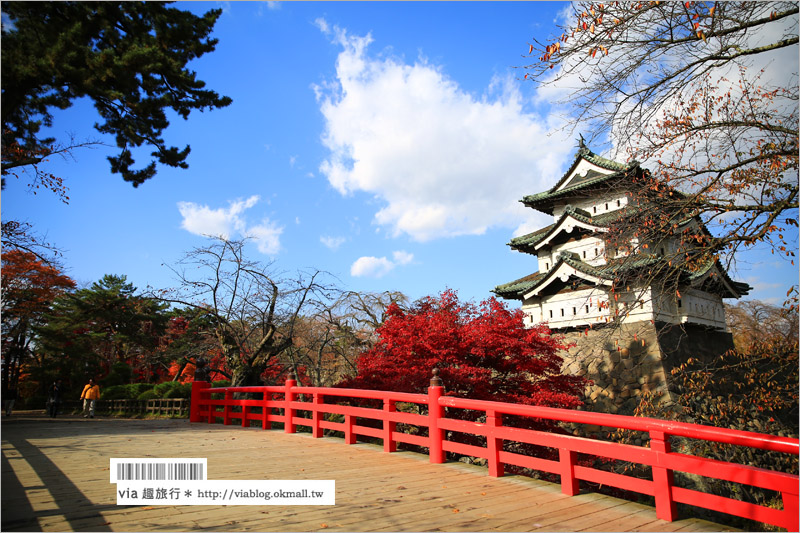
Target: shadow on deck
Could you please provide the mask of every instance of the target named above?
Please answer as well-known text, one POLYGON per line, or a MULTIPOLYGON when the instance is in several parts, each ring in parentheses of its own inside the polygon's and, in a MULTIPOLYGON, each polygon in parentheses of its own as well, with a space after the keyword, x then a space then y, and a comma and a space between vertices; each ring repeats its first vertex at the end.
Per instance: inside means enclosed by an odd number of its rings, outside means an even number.
POLYGON ((558 485, 516 476, 489 478, 485 469, 459 463, 429 464, 427 456, 407 452, 383 453, 381 447, 365 444, 343 446, 341 438, 312 439, 309 435, 191 423, 186 420, 153 420, 58 418, 21 414, 2 420, 2 531, 186 531, 205 530, 250 531, 719 531, 732 529, 694 518, 668 522, 657 519, 653 507, 591 493, 571 497, 563 495, 558 485), (336 506, 116 506, 116 485, 109 483, 109 459, 128 457, 199 457, 208 459, 208 479, 252 480, 267 479, 333 479, 336 483, 336 506))

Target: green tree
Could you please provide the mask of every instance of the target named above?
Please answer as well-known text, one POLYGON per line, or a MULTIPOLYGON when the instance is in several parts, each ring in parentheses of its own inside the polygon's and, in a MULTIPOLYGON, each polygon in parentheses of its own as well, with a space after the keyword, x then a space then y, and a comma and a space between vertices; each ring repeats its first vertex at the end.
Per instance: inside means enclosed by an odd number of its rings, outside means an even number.
POLYGON ((164 311, 166 306, 154 299, 136 294, 136 289, 124 276, 107 275, 90 287, 81 289, 56 300, 46 322, 38 331, 40 337, 41 351, 53 361, 78 372, 90 375, 109 372, 115 363, 121 362, 130 364, 135 372, 156 349, 159 338, 165 330, 167 319, 164 311))
POLYGON ((182 149, 167 145, 162 135, 169 124, 168 111, 187 119, 191 111, 226 107, 232 100, 205 88, 205 84, 187 66, 190 61, 214 50, 218 40, 209 37, 222 10, 210 10, 202 16, 168 6, 165 2, 3 2, 2 53, 2 173, 4 178, 18 169, 33 169, 35 186, 41 185, 54 190, 67 199, 62 178, 40 171, 39 166, 49 155, 70 150, 81 145, 40 136, 42 126, 53 125, 53 110, 69 108, 76 99, 87 97, 92 100, 101 118, 95 127, 99 133, 114 135, 119 154, 109 157, 112 171, 137 186, 156 174, 156 163, 174 167, 187 168, 188 145, 182 149), (152 148, 150 163, 141 168, 134 168, 133 150, 144 145, 152 148))

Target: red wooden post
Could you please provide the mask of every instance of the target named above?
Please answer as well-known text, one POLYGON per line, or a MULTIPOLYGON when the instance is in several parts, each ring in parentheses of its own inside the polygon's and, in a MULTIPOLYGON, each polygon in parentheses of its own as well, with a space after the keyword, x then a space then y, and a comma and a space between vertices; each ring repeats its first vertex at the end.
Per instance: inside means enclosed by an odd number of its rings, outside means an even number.
POLYGON ((322 428, 320 426, 321 414, 320 412, 323 401, 323 397, 321 393, 315 392, 313 395, 312 428, 312 437, 319 438, 323 436, 322 432, 322 428))
POLYGON ((216 405, 212 403, 209 403, 208 410, 208 423, 212 424, 216 423, 216 405))
POLYGON ((271 392, 264 391, 262 399, 262 429, 272 429, 272 424, 270 416, 271 414, 271 402, 273 397, 271 392))
POLYGON ((442 381, 438 376, 438 369, 433 369, 433 377, 430 382, 430 386, 428 390, 428 407, 429 429, 429 454, 431 463, 444 463, 444 457, 443 444, 444 436, 444 430, 439 429, 439 419, 444 417, 444 407, 439 404, 439 399, 442 395, 444 391, 442 381))
MULTIPOLYGON (((383 422, 384 434, 383 441, 384 451, 390 453, 396 451, 397 447, 392 435, 396 428, 396 422, 391 421, 386 418, 383 422)), ((388 418, 388 413, 392 413, 396 412, 395 400, 385 399, 383 409, 385 414, 388 418)))
POLYGON ((192 384, 190 406, 190 422, 201 422, 201 402, 202 404, 201 391, 202 391, 211 387, 210 383, 202 381, 194 381, 192 384))
POLYGON ((246 405, 242 405, 242 427, 249 427, 249 422, 247 418, 248 411, 250 407, 246 405))
POLYGON ((562 493, 566 495, 574 496, 580 493, 579 480, 575 477, 575 473, 574 469, 577 458, 577 452, 571 450, 560 448, 559 453, 561 472, 561 479, 562 493))
POLYGON ((354 423, 356 417, 350 414, 345 414, 345 443, 349 445, 350 444, 355 444, 357 439, 354 430, 354 423))
POLYGON ((486 414, 487 437, 487 445, 489 468, 489 475, 493 477, 502 477, 504 474, 504 465, 501 461, 499 455, 503 448, 503 439, 494 436, 494 429, 502 425, 502 414, 490 409, 486 414))
MULTIPOLYGON (((673 496, 674 475, 672 470, 658 466, 652 466, 652 472, 654 485, 656 509, 657 518, 668 521, 673 521, 677 519, 677 508, 673 496)), ((650 430, 650 449, 656 453, 656 455, 669 453, 671 449, 669 440, 669 436, 662 431, 650 430)), ((658 464, 661 462, 657 456, 655 463, 658 464)))
POLYGON ((225 397, 224 410, 223 421, 224 425, 230 425, 230 408, 229 401, 232 400, 232 392, 228 391, 225 391, 225 397))
POLYGON ((294 409, 290 407, 290 403, 294 401, 296 395, 292 392, 292 388, 297 384, 295 376, 292 372, 291 374, 289 374, 285 383, 285 397, 284 420, 284 428, 286 433, 295 433, 296 431, 295 424, 293 423, 294 413, 294 409))
POLYGON ((798 493, 793 493, 783 492, 782 496, 784 513, 788 516, 788 526, 786 526, 788 531, 799 531, 800 522, 798 504, 798 493))

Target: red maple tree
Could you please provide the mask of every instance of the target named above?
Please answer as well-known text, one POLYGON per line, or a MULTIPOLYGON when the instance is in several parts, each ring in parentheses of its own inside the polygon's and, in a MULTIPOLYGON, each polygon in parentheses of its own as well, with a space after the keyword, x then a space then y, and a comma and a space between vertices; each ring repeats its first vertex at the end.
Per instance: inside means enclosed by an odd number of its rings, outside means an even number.
POLYGON ((343 381, 339 386, 421 393, 426 392, 433 368, 438 368, 448 394, 469 398, 566 408, 573 408, 582 404, 580 397, 586 383, 585 378, 561 374, 562 359, 557 353, 566 347, 562 339, 552 335, 545 325, 525 329, 522 310, 511 310, 493 297, 478 304, 459 301, 456 291, 446 290, 439 295, 423 298, 405 310, 393 303, 387 310, 387 321, 377 329, 378 343, 356 360, 358 376, 343 381))
POLYGON ((34 329, 40 324, 56 298, 75 288, 75 282, 53 266, 44 262, 31 252, 19 250, 9 250, 2 253, 2 281, 0 285, 2 298, 2 359, 3 363, 2 382, 3 390, 16 385, 25 362, 32 356, 35 336, 34 329))

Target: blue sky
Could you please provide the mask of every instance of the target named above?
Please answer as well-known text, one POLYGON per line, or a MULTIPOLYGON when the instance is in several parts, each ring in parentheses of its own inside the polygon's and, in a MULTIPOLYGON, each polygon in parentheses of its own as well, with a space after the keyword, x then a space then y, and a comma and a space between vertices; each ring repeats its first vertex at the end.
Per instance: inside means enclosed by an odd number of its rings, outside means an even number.
MULTIPOLYGON (((351 3, 181 2, 177 6, 200 13, 217 6, 225 9, 215 28, 218 50, 190 64, 209 87, 234 99, 229 108, 191 115, 188 121, 175 117, 164 138, 176 146, 192 145, 188 171, 161 167, 154 178, 135 189, 110 172, 106 156, 117 151, 103 147, 76 150, 71 159, 51 159, 46 170, 66 178, 70 199, 68 206, 46 191, 31 194, 24 181, 11 178, 2 194, 2 217, 26 221, 62 250, 66 272, 81 284, 89 284, 107 274, 123 274, 138 287, 168 288, 177 283, 168 267, 192 248, 210 244, 204 233, 251 238, 249 258, 271 262, 277 270, 320 269, 337 276, 345 288, 363 291, 400 290, 413 299, 452 287, 465 299, 485 300, 494 286, 526 275, 536 269, 535 258, 508 249, 509 238, 548 224, 548 217, 521 206, 518 199, 552 186, 572 161, 577 141, 559 129, 559 113, 512 67, 524 64, 529 42, 554 34, 556 20, 565 2, 461 3, 351 3)), ((757 252, 741 255, 734 277, 755 287, 750 297, 781 303, 789 287, 797 281, 797 268, 776 257, 757 252)), ((61 138, 92 139, 114 144, 91 128, 97 117, 89 102, 80 102, 56 115, 52 133, 61 138)))

